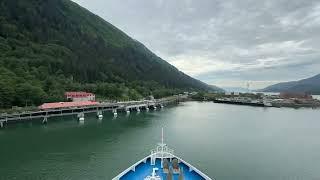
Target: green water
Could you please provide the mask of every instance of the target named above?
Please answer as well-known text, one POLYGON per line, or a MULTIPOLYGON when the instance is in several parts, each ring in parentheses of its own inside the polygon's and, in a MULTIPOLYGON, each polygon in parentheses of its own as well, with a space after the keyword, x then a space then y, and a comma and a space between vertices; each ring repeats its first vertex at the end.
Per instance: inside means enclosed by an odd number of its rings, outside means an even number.
POLYGON ((50 119, 47 125, 42 125, 38 122, 10 125, 0 131, 0 179, 28 179, 33 180, 42 179, 91 180, 110 179, 132 164, 146 156, 160 139, 161 126, 165 128, 165 140, 169 146, 173 148, 176 154, 189 162, 208 175, 220 180, 320 180, 320 110, 305 109, 265 108, 228 105, 209 103, 188 102, 172 107, 166 107, 162 110, 138 113, 131 113, 130 117, 120 113, 115 120, 108 112, 100 123, 94 116, 86 117, 85 125, 79 125, 74 117, 50 119))

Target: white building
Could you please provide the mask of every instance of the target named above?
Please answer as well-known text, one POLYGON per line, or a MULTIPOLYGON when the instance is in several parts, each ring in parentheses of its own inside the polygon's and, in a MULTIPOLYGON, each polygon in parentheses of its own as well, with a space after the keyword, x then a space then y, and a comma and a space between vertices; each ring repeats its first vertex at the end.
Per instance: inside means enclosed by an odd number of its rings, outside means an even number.
POLYGON ((84 101, 95 101, 95 95, 93 93, 81 92, 66 92, 65 94, 65 98, 69 101, 77 102, 84 101))

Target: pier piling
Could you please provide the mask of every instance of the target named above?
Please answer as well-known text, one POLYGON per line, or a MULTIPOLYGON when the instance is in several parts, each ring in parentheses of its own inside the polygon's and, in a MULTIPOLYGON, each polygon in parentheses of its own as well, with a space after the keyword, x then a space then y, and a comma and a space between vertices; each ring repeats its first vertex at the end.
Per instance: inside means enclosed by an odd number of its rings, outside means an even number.
POLYGON ((77 115, 79 122, 84 122, 85 119, 84 114, 89 113, 96 113, 98 119, 103 117, 103 111, 107 111, 112 112, 114 117, 116 118, 118 114, 117 112, 118 110, 126 112, 128 116, 131 112, 131 110, 136 110, 138 113, 142 110, 150 111, 148 110, 155 110, 164 106, 170 103, 177 102, 177 98, 181 99, 180 95, 179 97, 172 97, 155 100, 130 101, 125 102, 107 103, 107 102, 92 106, 70 107, 61 108, 57 109, 51 108, 53 109, 40 109, 35 111, 18 113, 19 112, 8 114, 0 114, 0 128, 4 126, 9 123, 17 123, 27 121, 34 119, 39 119, 43 123, 47 123, 49 118, 70 115, 77 115))
POLYGON ((79 122, 84 122, 85 118, 84 117, 84 113, 82 112, 77 115, 79 122))
POLYGON ((118 113, 117 115, 117 109, 114 109, 112 110, 114 117, 117 117, 118 113))
POLYGON ((48 120, 47 116, 45 116, 42 121, 43 124, 45 124, 49 121, 48 120))
POLYGON ((128 115, 130 114, 130 110, 128 109, 126 109, 127 116, 128 115))
POLYGON ((103 114, 101 110, 98 110, 97 113, 97 117, 98 119, 102 119, 103 118, 103 114))

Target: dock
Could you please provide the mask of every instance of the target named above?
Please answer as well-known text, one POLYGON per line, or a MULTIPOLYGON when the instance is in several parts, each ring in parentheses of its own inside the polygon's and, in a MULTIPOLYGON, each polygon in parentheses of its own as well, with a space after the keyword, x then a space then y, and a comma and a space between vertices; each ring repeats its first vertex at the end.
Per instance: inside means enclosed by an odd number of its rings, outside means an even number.
POLYGON ((135 111, 139 112, 142 110, 148 111, 149 109, 154 110, 158 108, 162 108, 169 104, 178 103, 187 99, 187 96, 172 96, 174 97, 159 99, 151 100, 135 101, 131 101, 119 102, 113 103, 103 102, 97 105, 91 106, 75 107, 56 109, 40 110, 36 111, 19 113, 9 114, 0 114, 0 128, 2 128, 7 124, 11 123, 15 123, 29 121, 35 119, 40 119, 43 123, 47 123, 49 118, 54 117, 67 116, 72 115, 76 115, 80 120, 84 120, 84 115, 88 113, 96 113, 97 117, 101 118, 104 111, 111 111, 116 117, 118 112, 123 112, 130 113, 131 111, 135 111))
POLYGON ((230 104, 239 105, 253 106, 258 107, 270 107, 273 106, 266 103, 257 101, 247 101, 243 100, 227 99, 214 99, 213 102, 216 103, 230 104))

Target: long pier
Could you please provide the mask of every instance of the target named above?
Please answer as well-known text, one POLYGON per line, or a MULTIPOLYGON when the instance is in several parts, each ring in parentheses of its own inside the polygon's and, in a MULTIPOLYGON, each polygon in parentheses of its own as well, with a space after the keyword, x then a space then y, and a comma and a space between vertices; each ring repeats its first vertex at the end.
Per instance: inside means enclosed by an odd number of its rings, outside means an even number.
POLYGON ((49 117, 54 117, 73 115, 77 115, 80 121, 84 121, 84 114, 91 113, 97 113, 97 117, 101 118, 103 117, 102 112, 107 111, 111 111, 117 117, 117 112, 122 111, 129 113, 132 111, 136 111, 154 109, 161 108, 168 104, 174 103, 178 103, 187 99, 187 96, 174 96, 172 97, 154 100, 132 101, 121 102, 111 103, 103 102, 98 105, 92 106, 75 107, 56 109, 41 110, 37 111, 19 113, 11 114, 4 114, 0 115, 0 128, 4 127, 7 124, 11 123, 15 123, 25 121, 36 119, 41 119, 43 123, 47 123, 49 117))
POLYGON ((267 106, 265 103, 261 102, 258 102, 244 101, 229 100, 221 99, 216 99, 212 101, 215 103, 231 104, 238 105, 254 106, 259 107, 269 107, 271 106, 267 106))

